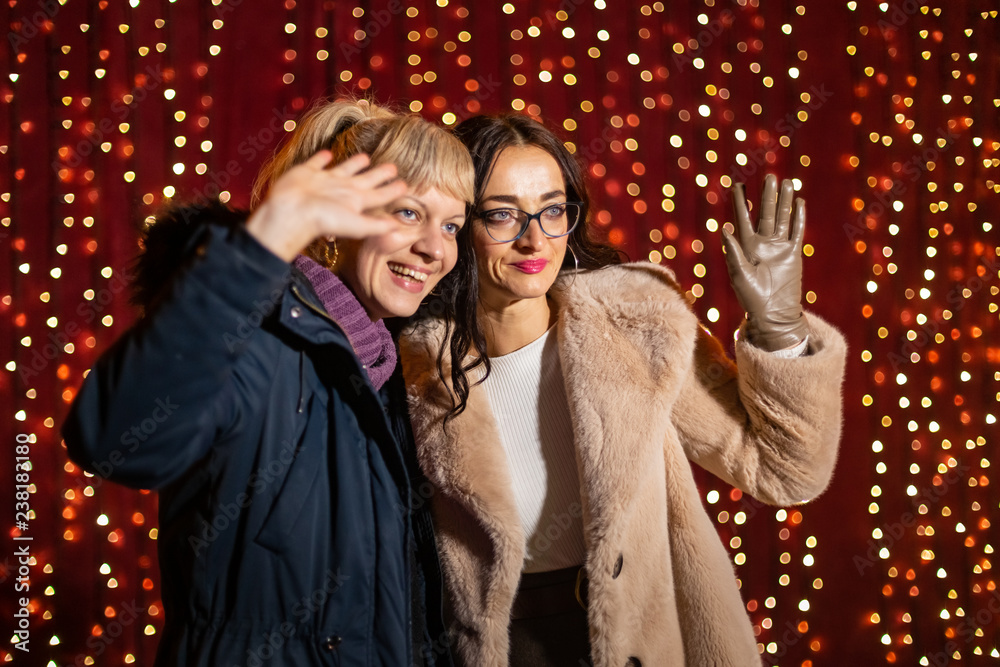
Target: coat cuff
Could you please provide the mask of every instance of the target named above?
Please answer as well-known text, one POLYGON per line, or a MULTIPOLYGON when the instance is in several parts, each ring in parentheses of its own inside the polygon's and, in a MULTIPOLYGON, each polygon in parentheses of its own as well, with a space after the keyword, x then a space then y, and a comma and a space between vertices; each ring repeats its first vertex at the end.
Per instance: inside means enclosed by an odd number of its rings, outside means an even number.
POLYGON ((782 359, 770 352, 757 348, 744 339, 737 341, 736 352, 743 401, 751 415, 751 421, 762 426, 763 432, 770 428, 762 425, 788 425, 789 438, 777 446, 785 473, 761 484, 754 494, 761 500, 777 504, 795 504, 815 498, 826 488, 832 475, 841 434, 843 409, 842 387, 846 362, 846 341, 841 333, 817 316, 805 313, 810 332, 807 355, 793 359, 782 359))
POLYGON ((782 373, 788 373, 787 362, 794 361, 804 366, 809 365, 810 371, 803 368, 801 372, 805 374, 822 370, 824 375, 838 375, 842 377, 844 364, 846 357, 846 341, 843 335, 834 327, 816 315, 806 312, 804 316, 811 331, 807 339, 794 348, 772 352, 756 347, 744 336, 742 326, 737 338, 736 347, 736 355, 737 365, 751 364, 766 376, 771 365, 782 373), (796 350, 804 343, 806 347, 802 356, 795 357, 788 354, 796 350))

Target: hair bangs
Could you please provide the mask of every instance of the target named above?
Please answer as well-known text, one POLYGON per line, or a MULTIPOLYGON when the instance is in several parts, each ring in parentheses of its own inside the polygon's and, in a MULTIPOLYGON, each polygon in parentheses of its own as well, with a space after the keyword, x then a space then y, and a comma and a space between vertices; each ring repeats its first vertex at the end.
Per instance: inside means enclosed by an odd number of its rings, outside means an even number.
POLYGON ((331 149, 335 161, 341 161, 365 149, 355 146, 359 128, 377 128, 397 117, 391 110, 366 99, 345 98, 334 101, 319 100, 298 120, 295 131, 286 136, 281 145, 263 164, 253 185, 251 201, 251 208, 256 208, 265 197, 271 185, 288 170, 305 161, 321 149, 331 149))
POLYGON ((376 149, 371 153, 372 165, 391 163, 397 167, 398 175, 415 193, 421 193, 433 188, 470 205, 474 202, 475 185, 472 159, 464 145, 456 138, 443 129, 427 122, 417 116, 403 116, 390 122, 376 149))

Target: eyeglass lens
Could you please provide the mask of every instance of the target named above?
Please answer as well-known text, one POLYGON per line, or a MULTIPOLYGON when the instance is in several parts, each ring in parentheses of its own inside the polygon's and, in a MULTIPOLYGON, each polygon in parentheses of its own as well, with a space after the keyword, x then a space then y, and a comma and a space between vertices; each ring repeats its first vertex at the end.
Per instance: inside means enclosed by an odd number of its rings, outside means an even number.
POLYGON ((544 234, 551 238, 558 238, 571 232, 579 221, 580 205, 573 203, 566 203, 549 206, 535 214, 512 208, 502 208, 485 211, 480 215, 491 237, 498 242, 511 241, 519 237, 526 231, 531 219, 537 219, 544 234))

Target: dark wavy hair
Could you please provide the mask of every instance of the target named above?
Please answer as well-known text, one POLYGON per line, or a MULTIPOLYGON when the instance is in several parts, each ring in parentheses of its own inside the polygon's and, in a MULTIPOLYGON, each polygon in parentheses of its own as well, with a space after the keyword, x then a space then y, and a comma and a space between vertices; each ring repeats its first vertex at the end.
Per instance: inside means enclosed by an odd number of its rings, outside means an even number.
MULTIPOLYGON (((525 115, 508 113, 493 116, 481 115, 466 119, 455 128, 454 133, 471 153, 475 174, 475 193, 472 218, 459 235, 459 253, 456 267, 443 279, 441 290, 444 306, 445 336, 452 361, 451 371, 453 407, 446 416, 446 422, 464 411, 467 404, 470 386, 468 376, 471 371, 481 366, 485 367, 484 380, 490 371, 486 337, 479 320, 477 309, 479 300, 478 275, 472 236, 472 225, 477 223, 474 214, 479 210, 485 189, 497 157, 505 148, 531 146, 542 149, 554 158, 564 175, 567 200, 582 202, 580 223, 569 237, 568 244, 582 269, 596 269, 623 261, 622 253, 610 246, 593 240, 590 235, 590 199, 585 180, 585 172, 581 162, 567 150, 562 139, 541 123, 525 115), (468 362, 463 361, 472 350, 475 358, 468 362)), ((577 267, 571 253, 566 253, 561 271, 577 267)), ((444 377, 443 363, 445 348, 439 351, 437 363, 439 373, 444 377)))

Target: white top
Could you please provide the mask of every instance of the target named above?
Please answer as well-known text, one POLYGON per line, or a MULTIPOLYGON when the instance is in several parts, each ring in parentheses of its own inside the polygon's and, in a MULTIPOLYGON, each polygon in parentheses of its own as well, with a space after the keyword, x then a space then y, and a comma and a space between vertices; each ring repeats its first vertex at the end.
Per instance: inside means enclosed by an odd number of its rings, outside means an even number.
POLYGON ((564 383, 553 329, 549 329, 543 336, 526 346, 509 354, 490 358, 492 371, 483 384, 496 420, 513 482, 516 504, 527 542, 523 572, 545 572, 583 564, 585 553, 577 459, 564 383))
POLYGON ((793 359, 803 356, 807 351, 809 340, 808 334, 804 339, 797 344, 789 348, 772 351, 773 355, 779 358, 793 359))

